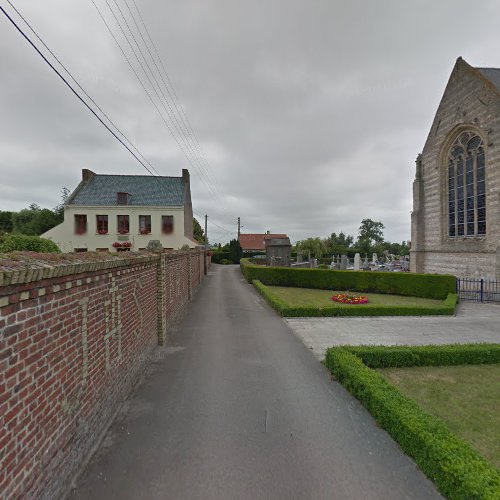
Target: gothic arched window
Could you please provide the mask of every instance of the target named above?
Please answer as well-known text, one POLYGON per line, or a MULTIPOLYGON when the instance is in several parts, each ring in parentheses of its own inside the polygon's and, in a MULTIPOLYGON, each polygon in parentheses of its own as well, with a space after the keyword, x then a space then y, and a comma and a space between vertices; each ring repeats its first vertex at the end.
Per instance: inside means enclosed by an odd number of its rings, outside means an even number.
POLYGON ((455 237, 482 236, 486 234, 486 201, 485 178, 485 156, 483 140, 474 132, 462 132, 451 147, 448 156, 448 236, 455 237))

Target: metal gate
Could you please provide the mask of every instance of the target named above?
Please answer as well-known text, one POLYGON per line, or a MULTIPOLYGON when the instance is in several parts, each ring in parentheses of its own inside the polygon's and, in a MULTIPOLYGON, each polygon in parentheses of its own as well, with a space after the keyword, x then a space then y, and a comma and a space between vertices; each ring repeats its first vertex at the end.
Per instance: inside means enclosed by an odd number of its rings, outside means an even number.
POLYGON ((481 279, 457 278, 457 291, 460 300, 467 300, 481 302, 500 302, 500 281, 481 279))

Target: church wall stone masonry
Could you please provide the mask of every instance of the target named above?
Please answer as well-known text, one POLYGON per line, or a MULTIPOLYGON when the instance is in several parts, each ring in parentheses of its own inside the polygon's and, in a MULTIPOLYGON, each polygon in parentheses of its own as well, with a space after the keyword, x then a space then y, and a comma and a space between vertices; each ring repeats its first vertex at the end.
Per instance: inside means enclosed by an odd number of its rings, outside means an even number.
POLYGON ((413 189, 411 271, 421 273, 440 273, 473 278, 500 279, 500 68, 474 68, 462 59, 458 58, 447 85, 422 152, 416 160, 416 173, 413 189))

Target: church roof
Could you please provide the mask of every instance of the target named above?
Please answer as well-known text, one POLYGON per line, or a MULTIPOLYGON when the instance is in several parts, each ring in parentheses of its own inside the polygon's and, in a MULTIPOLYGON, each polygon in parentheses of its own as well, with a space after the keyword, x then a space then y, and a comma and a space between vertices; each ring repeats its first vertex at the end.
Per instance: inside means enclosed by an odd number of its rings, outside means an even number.
POLYGON ((500 68, 475 68, 478 70, 482 73, 483 76, 487 78, 490 82, 494 84, 496 88, 500 91, 500 68))

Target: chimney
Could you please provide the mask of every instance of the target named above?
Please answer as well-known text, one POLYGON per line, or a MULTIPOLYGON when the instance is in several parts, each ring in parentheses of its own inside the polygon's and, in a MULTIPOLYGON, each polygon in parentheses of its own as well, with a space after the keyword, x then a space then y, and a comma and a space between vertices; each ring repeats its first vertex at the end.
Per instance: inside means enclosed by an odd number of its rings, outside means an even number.
POLYGON ((89 182, 96 174, 90 170, 86 169, 82 169, 82 180, 85 182, 89 182))
POLYGON ((266 234, 268 234, 269 236, 270 232, 269 229, 268 231, 267 229, 266 234))
POLYGON ((188 169, 182 169, 182 176, 183 182, 189 185, 190 181, 190 175, 188 169))

